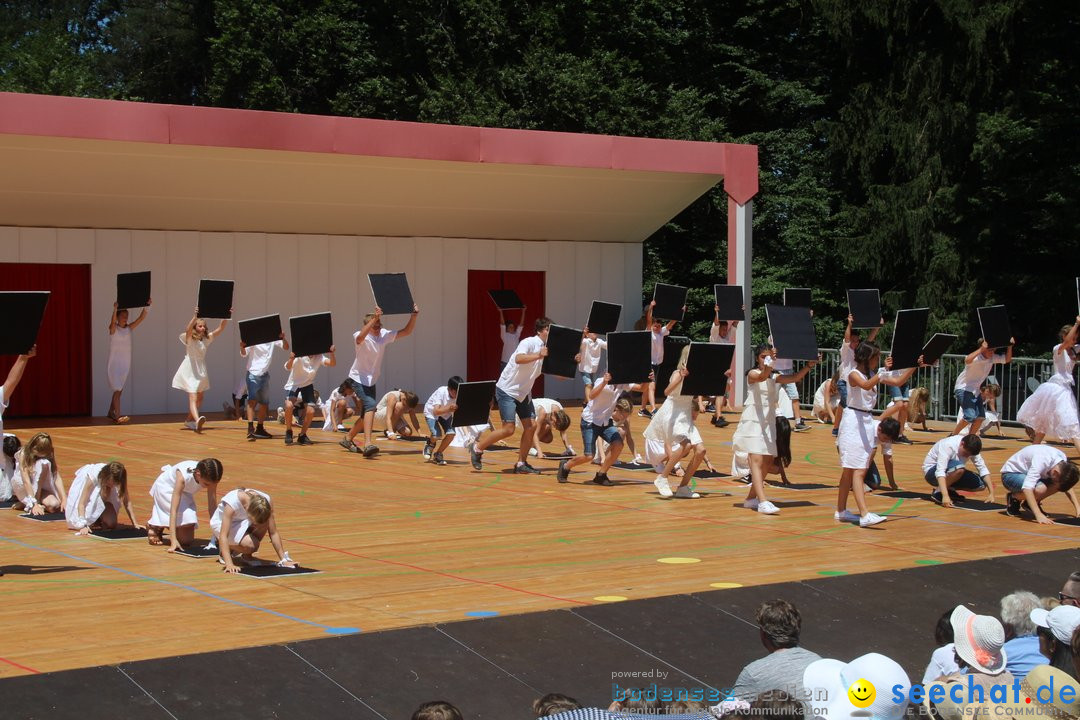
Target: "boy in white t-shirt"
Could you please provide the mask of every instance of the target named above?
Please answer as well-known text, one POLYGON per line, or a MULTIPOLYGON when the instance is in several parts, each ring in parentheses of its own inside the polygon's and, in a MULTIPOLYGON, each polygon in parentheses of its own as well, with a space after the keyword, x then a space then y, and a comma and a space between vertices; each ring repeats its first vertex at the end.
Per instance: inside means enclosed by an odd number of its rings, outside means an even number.
MULTIPOLYGON (((714 304, 714 320, 710 329, 709 343, 732 345, 736 342, 737 328, 739 321, 719 320, 719 306, 714 304)), ((710 423, 717 427, 724 427, 730 423, 722 416, 722 410, 734 411, 734 407, 731 403, 730 399, 732 384, 732 368, 725 370, 725 374, 729 379, 724 396, 717 396, 713 398, 714 408, 714 415, 710 423)))
POLYGON ((380 452, 372 437, 372 430, 378 403, 376 388, 386 345, 413 333, 419 312, 415 305, 407 325, 400 331, 387 330, 381 326, 382 309, 378 307, 364 318, 364 326, 354 334, 356 356, 349 373, 349 381, 362 405, 362 421, 358 419, 353 425, 348 434, 339 444, 351 452, 361 453, 368 459, 380 452), (362 429, 364 434, 364 447, 358 448, 353 439, 362 429))
POLYGON ((985 406, 982 398, 981 387, 995 364, 1008 364, 1012 358, 1015 339, 1011 337, 1007 352, 1002 354, 994 352, 983 339, 979 339, 979 347, 965 358, 965 367, 958 377, 954 386, 954 394, 960 409, 960 415, 956 426, 951 434, 959 435, 967 425, 971 424, 970 433, 977 435, 985 416, 985 406))
MULTIPOLYGON (((671 320, 665 325, 653 319, 653 310, 657 302, 653 299, 648 306, 646 313, 646 326, 651 332, 651 358, 652 370, 654 377, 659 378, 659 367, 663 363, 664 353, 663 338, 669 334, 676 324, 676 320, 671 320)), ((655 397, 655 391, 656 381, 647 383, 645 392, 647 397, 647 404, 643 399, 643 406, 638 414, 643 417, 651 418, 656 406, 655 397)), ((686 309, 684 305, 683 309, 684 313, 686 309)))
POLYGON ((285 367, 290 373, 284 388, 287 393, 284 409, 286 429, 284 442, 287 446, 293 444, 293 433, 294 409, 301 409, 303 418, 301 430, 296 442, 301 445, 315 444, 307 437, 307 432, 314 418, 316 401, 314 383, 318 370, 323 366, 332 367, 336 365, 335 347, 331 346, 328 355, 318 355, 298 357, 290 353, 290 359, 285 363, 285 367))
POLYGON ((425 403, 423 413, 430 432, 422 451, 423 457, 437 465, 447 465, 442 454, 453 440, 456 433, 452 423, 453 414, 457 409, 456 399, 459 386, 465 381, 459 376, 453 376, 447 380, 447 384, 436 389, 425 403), (442 439, 436 448, 436 438, 442 439))
POLYGON ((1010 457, 1001 469, 1002 483, 1010 495, 1006 514, 1019 517, 1024 502, 1039 524, 1054 524, 1054 520, 1046 516, 1041 507, 1041 501, 1058 492, 1064 492, 1072 503, 1075 515, 1080 518, 1080 503, 1073 489, 1080 477, 1080 470, 1060 449, 1041 444, 1027 446, 1010 457))
POLYGON ((269 370, 274 349, 279 348, 289 351, 289 344, 282 332, 278 341, 248 346, 241 340, 240 345, 240 355, 247 358, 246 371, 247 416, 248 424, 247 439, 252 440, 273 438, 271 434, 265 430, 264 424, 269 408, 269 370), (258 425, 255 424, 256 409, 258 413, 258 425))
POLYGON ((530 396, 532 385, 541 372, 543 359, 548 353, 546 342, 552 321, 545 316, 535 321, 535 335, 522 340, 518 345, 513 355, 504 368, 496 385, 495 396, 503 426, 491 432, 476 442, 470 449, 471 464, 475 470, 482 470, 482 456, 485 449, 495 443, 512 435, 515 429, 515 417, 520 418, 523 430, 519 450, 519 457, 514 469, 515 474, 539 474, 538 470, 528 464, 528 451, 532 444, 535 411, 530 396))

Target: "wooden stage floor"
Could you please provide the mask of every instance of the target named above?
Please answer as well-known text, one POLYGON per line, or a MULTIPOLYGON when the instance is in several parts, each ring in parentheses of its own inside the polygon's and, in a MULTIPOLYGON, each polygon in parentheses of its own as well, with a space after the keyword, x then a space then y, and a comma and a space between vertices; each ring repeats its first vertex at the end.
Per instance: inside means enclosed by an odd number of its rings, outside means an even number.
MULTIPOLYGON (((41 426, 53 435, 62 475, 67 482, 80 464, 116 459, 126 464, 140 522, 150 515, 149 487, 164 463, 215 455, 226 468, 219 494, 243 485, 271 493, 281 534, 294 559, 323 572, 314 575, 268 579, 224 575, 215 560, 174 556, 141 540, 111 541, 73 536, 62 522, 30 522, 11 510, 0 511, 0 623, 9 628, 0 644, 0 677, 287 642, 355 631, 363 632, 752 585, 920 566, 1076 547, 1080 528, 1064 525, 1042 526, 995 511, 948 510, 919 498, 870 497, 870 510, 891 515, 888 523, 867 530, 833 521, 838 469, 829 427, 814 423, 812 431, 794 435, 793 487, 769 489, 783 513, 772 518, 738 507, 746 487, 729 478, 733 424, 722 430, 700 423, 713 463, 726 476, 696 480, 701 500, 662 500, 654 490, 652 472, 612 470, 616 488, 591 485, 592 468, 572 475, 570 485, 555 482, 555 461, 534 461, 544 472, 539 476, 512 475, 513 450, 488 451, 483 472, 473 472, 464 451, 450 451, 445 468, 423 463, 418 442, 380 440, 381 454, 369 461, 336 445, 342 435, 313 431, 314 447, 284 446, 280 424, 267 425, 278 438, 248 443, 242 422, 212 421, 201 436, 181 429, 177 418, 137 418, 131 425, 6 422, 25 441, 41 426)), ((896 446, 898 482, 906 490, 928 492, 919 467, 930 444, 945 435, 941 426, 933 433, 912 432, 915 446, 896 446)), ((1011 438, 986 440, 985 457, 993 473, 1022 443, 1016 430, 1011 438)), ((1066 514, 1069 502, 1058 495, 1046 504, 1051 514, 1066 514)), ((200 507, 200 538, 209 535, 204 506, 200 507)), ((571 441, 580 444, 574 409, 571 441)), ((634 417, 638 437, 646 421, 634 417)))

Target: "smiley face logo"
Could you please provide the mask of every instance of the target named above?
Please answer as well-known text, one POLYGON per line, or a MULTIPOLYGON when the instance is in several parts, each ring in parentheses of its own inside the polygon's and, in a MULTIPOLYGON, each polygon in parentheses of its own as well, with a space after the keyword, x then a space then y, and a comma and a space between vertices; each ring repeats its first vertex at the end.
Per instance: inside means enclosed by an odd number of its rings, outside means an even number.
POLYGON ((859 679, 848 688, 848 697, 852 705, 858 708, 867 708, 874 702, 876 695, 876 690, 873 684, 864 679, 859 679))

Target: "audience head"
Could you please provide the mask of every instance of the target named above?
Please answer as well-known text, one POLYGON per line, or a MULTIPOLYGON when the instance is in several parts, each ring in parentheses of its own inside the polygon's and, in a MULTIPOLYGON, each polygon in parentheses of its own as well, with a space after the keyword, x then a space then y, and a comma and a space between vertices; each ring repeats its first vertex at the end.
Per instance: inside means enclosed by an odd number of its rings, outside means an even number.
POLYGON ((981 673, 992 675, 1000 674, 1005 668, 1005 654, 1002 648, 1005 641, 1005 631, 999 620, 991 616, 977 615, 963 605, 958 605, 953 611, 950 618, 953 631, 955 652, 961 664, 981 673))
POLYGON ((537 717, 544 717, 568 711, 582 708, 581 703, 576 699, 566 695, 558 693, 550 693, 533 701, 533 709, 537 717))
POLYGON ((934 635, 937 646, 943 646, 954 641, 954 635, 951 622, 952 609, 944 612, 937 622, 934 635))
POLYGON ((910 680, 901 666, 892 659, 877 653, 869 653, 846 663, 833 659, 820 659, 807 666, 803 676, 803 685, 814 715, 833 720, 850 718, 869 717, 875 720, 900 720, 906 713, 906 703, 893 703, 893 688, 905 695, 909 693, 911 686, 910 680), (872 702, 866 708, 856 708, 849 698, 849 690, 855 678, 869 682, 877 690, 872 702))
POLYGON ((463 720, 462 714, 455 706, 448 702, 444 701, 432 701, 421 704, 412 716, 412 720, 463 720))
POLYGON ((1036 635, 1036 628, 1030 617, 1032 611, 1041 607, 1041 601, 1036 595, 1027 591, 1016 591, 1002 598, 1000 602, 1000 613, 1007 639, 1036 635))
POLYGON ((1060 603, 1065 605, 1080 606, 1080 571, 1070 574, 1064 584, 1058 595, 1058 599, 1060 603))
POLYGON ((1031 611, 1030 618, 1036 627, 1040 651, 1050 660, 1049 664, 1070 674, 1076 672, 1072 647, 1072 638, 1080 624, 1080 607, 1068 605, 1060 605, 1052 610, 1037 608, 1031 611))
POLYGON ((771 651, 782 648, 789 648, 798 646, 801 629, 801 617, 795 606, 783 599, 778 599, 773 601, 762 603, 757 610, 756 617, 763 645, 771 651))

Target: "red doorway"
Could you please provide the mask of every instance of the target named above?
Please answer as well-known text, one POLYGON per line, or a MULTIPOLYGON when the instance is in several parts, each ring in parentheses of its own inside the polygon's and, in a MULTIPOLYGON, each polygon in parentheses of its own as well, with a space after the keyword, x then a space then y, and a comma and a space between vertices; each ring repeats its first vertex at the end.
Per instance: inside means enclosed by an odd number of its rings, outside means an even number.
MULTIPOLYGON (((532 335, 535 320, 545 314, 545 271, 510 271, 468 270, 468 281, 467 380, 474 381, 497 379, 503 368, 499 358, 502 347, 498 310, 488 294, 488 290, 511 289, 515 291, 527 307, 523 324, 522 338, 532 335)), ((543 396, 543 375, 536 382, 533 389, 533 397, 543 396)), ((509 311, 507 319, 516 321, 521 311, 509 311)))
MULTIPOLYGON (((38 353, 28 364, 22 380, 4 413, 5 417, 90 416, 92 403, 90 285, 90 266, 68 264, 0 263, 0 290, 49 290, 51 294, 38 336, 38 353)), ((0 381, 5 378, 15 360, 13 356, 0 357, 0 381)))

